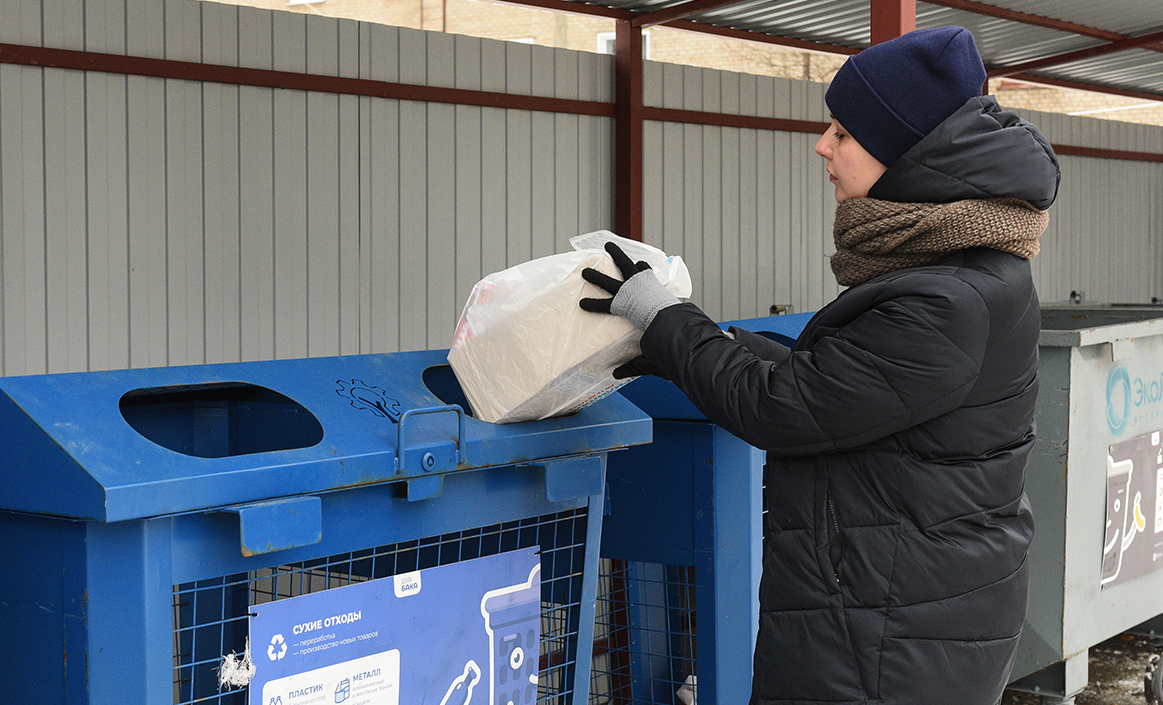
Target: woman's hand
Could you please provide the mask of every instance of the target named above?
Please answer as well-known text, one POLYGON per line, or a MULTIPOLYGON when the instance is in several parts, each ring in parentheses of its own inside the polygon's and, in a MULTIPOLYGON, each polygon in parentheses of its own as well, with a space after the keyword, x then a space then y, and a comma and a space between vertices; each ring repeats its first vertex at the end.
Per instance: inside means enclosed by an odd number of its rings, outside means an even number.
POLYGON ((585 280, 612 294, 612 298, 584 298, 579 302, 582 309, 597 313, 608 313, 624 317, 643 332, 653 320, 658 311, 669 306, 679 304, 679 300, 660 283, 647 263, 641 262, 635 263, 614 242, 607 242, 605 247, 623 276, 622 282, 592 268, 583 269, 582 275, 585 280))

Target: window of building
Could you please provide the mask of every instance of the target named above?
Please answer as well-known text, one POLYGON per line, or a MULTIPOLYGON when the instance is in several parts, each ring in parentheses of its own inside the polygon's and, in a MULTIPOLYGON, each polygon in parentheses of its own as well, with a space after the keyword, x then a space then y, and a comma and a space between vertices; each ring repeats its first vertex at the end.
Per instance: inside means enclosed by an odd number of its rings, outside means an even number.
MULTIPOLYGON (((597 53, 613 55, 615 51, 616 32, 599 32, 597 35, 597 53)), ((650 31, 643 31, 642 35, 643 47, 643 59, 650 59, 650 31)))

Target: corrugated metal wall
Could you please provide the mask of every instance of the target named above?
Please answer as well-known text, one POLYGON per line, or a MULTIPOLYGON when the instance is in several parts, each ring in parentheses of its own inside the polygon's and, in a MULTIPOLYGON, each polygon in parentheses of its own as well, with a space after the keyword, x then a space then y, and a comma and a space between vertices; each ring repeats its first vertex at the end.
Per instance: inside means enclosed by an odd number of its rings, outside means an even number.
MULTIPOLYGON (((716 319, 729 320, 767 315, 771 304, 792 305, 798 312, 818 309, 840 292, 824 254, 835 250, 830 243, 835 190, 828 181, 823 160, 813 152, 819 135, 709 126, 648 122, 645 127, 644 239, 683 256, 691 268, 696 300, 716 319)), ((824 102, 825 84, 761 77, 673 65, 646 64, 644 102, 648 106, 822 122, 829 120, 824 102)))
MULTIPOLYGON (((1072 291, 1082 292, 1089 301, 1144 303, 1155 297, 1163 297, 1163 163, 1060 155, 1062 184, 1057 202, 1052 209, 1049 228, 1042 238, 1042 253, 1033 260, 1036 281, 1043 301, 1066 300, 1072 291)), ((1163 154, 1163 128, 1064 115, 1018 111, 1023 117, 1038 125, 1054 144, 1163 154)))
MULTIPOLYGON (((0 375, 376 352, 446 346, 470 286, 484 273, 567 248, 567 237, 613 224, 612 119, 368 98, 0 64, 0 375)), ((183 0, 86 0, 0 0, 0 42, 582 100, 613 101, 611 57, 183 0)), ((646 123, 645 239, 684 256, 694 274, 695 300, 721 319, 763 315, 773 302, 812 311, 839 291, 827 266, 834 201, 811 135, 654 122, 646 123)), ((1096 300, 1142 301, 1163 294, 1163 165, 1063 156, 1064 188, 1035 268, 1044 300, 1061 299, 1077 288, 1096 300)), ((648 63, 645 84, 647 105, 824 121, 823 85, 648 63)), ((1031 116, 1058 143, 1163 153, 1163 130, 1078 118, 1031 116)))
MULTIPOLYGON (((0 64, 0 255, 3 261, 0 312, 0 372, 5 375, 375 352, 448 346, 460 307, 482 274, 568 248, 567 238, 612 223, 612 119, 390 100, 0 64)), ((0 42, 53 47, 438 86, 612 102, 611 57, 184 0, 89 0, 85 4, 7 0, 0 4, 0 42)))
MULTIPOLYGON (((817 135, 666 123, 646 123, 645 239, 684 255, 695 275, 695 291, 708 312, 722 320, 765 315, 770 304, 792 304, 797 311, 816 310, 839 292, 826 258, 835 249, 830 236, 836 202, 821 159, 813 153, 817 135)), ((1163 163, 1061 155, 1062 185, 1039 256, 1033 260, 1034 277, 1043 301, 1062 301, 1078 290, 1090 301, 1144 303, 1163 295, 1163 163)), ((670 65, 647 64, 646 105, 827 122, 824 85, 670 65)), ((1163 153, 1163 128, 1029 111, 1019 111, 1021 116, 1039 126, 1053 143, 1122 151, 1163 153)))

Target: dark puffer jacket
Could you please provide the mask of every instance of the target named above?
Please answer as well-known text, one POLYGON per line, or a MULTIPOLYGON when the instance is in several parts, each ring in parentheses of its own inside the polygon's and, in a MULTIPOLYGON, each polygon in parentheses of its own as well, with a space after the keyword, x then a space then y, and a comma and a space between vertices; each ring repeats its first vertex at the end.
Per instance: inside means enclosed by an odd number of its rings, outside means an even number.
MULTIPOLYGON (((889 273, 848 290, 812 318, 792 350, 742 330, 732 340, 690 303, 661 310, 642 338, 643 354, 712 420, 767 453, 764 560, 752 701, 754 705, 823 703, 996 705, 1008 678, 1025 613, 1028 587, 1027 551, 1034 527, 1022 485, 1034 435, 1039 307, 1027 261, 999 251, 978 248, 959 251, 931 265, 889 273)), ((1052 150, 1036 130, 984 98, 974 99, 892 167, 877 185, 882 190, 903 178, 900 189, 932 201, 958 200, 968 188, 980 195, 1021 197, 1045 208, 1054 200, 1059 175, 1052 150), (947 149, 950 135, 970 140, 971 148, 947 149), (997 159, 1014 168, 980 168, 997 159)))

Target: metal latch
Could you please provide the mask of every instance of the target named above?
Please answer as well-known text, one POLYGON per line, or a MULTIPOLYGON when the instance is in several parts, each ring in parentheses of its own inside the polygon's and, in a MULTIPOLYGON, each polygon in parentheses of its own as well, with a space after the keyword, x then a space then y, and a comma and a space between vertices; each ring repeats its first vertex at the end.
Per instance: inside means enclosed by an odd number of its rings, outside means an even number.
POLYGON ((395 462, 395 473, 418 474, 452 470, 464 462, 464 435, 465 425, 463 409, 457 405, 420 408, 407 410, 400 416, 397 427, 397 454, 395 462), (444 442, 432 443, 431 425, 420 421, 410 424, 408 422, 422 416, 431 416, 450 413, 457 414, 457 430, 455 438, 444 442), (422 441, 417 441, 413 447, 408 446, 406 429, 416 425, 422 430, 426 429, 430 431, 422 441))

